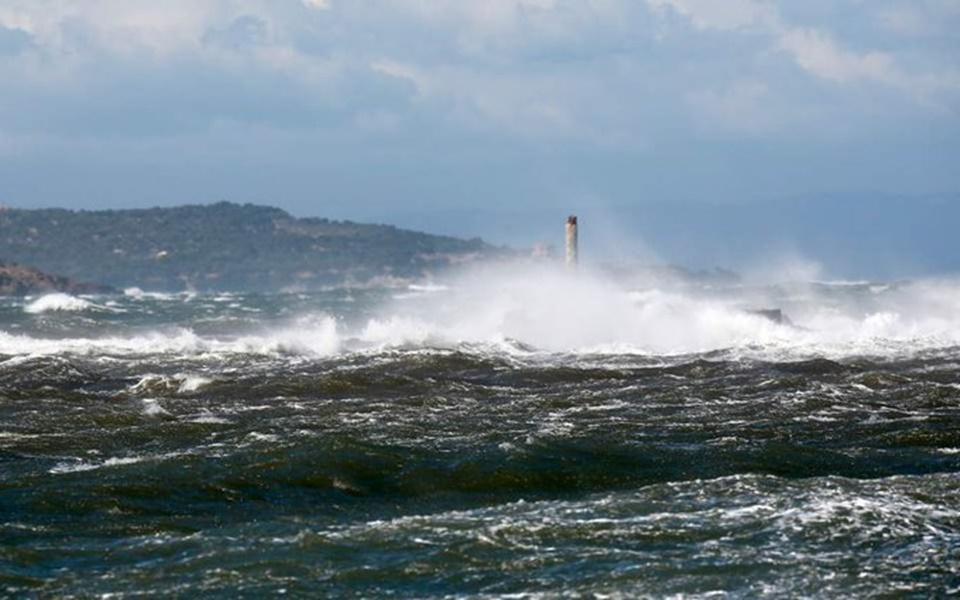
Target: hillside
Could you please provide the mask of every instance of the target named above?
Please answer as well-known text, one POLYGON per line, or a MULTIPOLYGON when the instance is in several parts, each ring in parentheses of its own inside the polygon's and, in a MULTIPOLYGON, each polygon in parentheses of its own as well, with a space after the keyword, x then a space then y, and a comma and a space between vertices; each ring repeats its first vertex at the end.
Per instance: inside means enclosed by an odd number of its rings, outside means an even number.
POLYGON ((51 292, 63 292, 73 294, 87 294, 110 293, 117 291, 107 286, 80 282, 66 277, 44 273, 35 269, 15 264, 0 262, 0 296, 19 296, 41 294, 51 292))
POLYGON ((369 225, 315 218, 298 219, 277 208, 221 202, 212 205, 134 210, 76 211, 60 209, 5 209, 0 212, 0 258, 86 281, 95 281, 118 287, 136 286, 154 290, 249 290, 308 289, 345 283, 362 284, 372 281, 421 279, 458 264, 500 255, 506 252, 476 239, 468 240, 425 234, 384 225, 369 225))

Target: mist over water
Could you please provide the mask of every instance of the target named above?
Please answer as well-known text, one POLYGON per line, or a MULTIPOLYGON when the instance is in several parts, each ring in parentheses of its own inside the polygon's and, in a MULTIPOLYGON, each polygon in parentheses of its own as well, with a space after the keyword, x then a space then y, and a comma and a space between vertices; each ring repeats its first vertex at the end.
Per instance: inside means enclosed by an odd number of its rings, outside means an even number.
POLYGON ((896 282, 830 282, 758 277, 741 284, 660 274, 628 278, 586 269, 574 272, 544 264, 519 263, 483 268, 445 280, 407 288, 341 288, 306 294, 160 294, 131 289, 121 296, 0 299, 0 590, 7 595, 120 595, 267 594, 428 597, 526 593, 631 596, 639 594, 940 595, 960 590, 960 281, 946 278, 896 282))
POLYGON ((674 276, 650 276, 625 282, 595 270, 572 271, 550 264, 519 263, 481 268, 440 283, 397 289, 335 289, 319 294, 158 294, 131 288, 122 297, 80 298, 62 294, 6 301, 6 325, 0 333, 0 351, 13 355, 99 352, 160 353, 285 353, 319 356, 417 346, 437 348, 484 345, 492 351, 582 355, 603 354, 670 356, 722 351, 758 357, 834 357, 915 352, 923 349, 946 348, 960 343, 960 280, 943 278, 889 283, 862 281, 789 281, 722 284, 674 276), (770 316, 770 310, 779 310, 782 318, 770 316))
POLYGON ((792 281, 723 285, 665 277, 618 282, 611 276, 589 271, 571 271, 544 265, 524 265, 479 271, 465 276, 433 294, 419 294, 414 302, 405 294, 371 321, 364 332, 384 342, 442 340, 448 343, 516 341, 544 351, 586 353, 681 354, 740 348, 795 352, 799 355, 886 352, 892 345, 903 344, 904 352, 919 346, 948 346, 956 343, 960 334, 960 282, 946 279, 896 283, 792 281), (781 324, 757 312, 779 308, 788 319, 781 324))

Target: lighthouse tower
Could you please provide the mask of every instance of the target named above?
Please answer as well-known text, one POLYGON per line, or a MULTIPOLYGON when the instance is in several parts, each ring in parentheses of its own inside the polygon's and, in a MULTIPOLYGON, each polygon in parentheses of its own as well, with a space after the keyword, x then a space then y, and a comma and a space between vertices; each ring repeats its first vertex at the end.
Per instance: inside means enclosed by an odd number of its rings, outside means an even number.
POLYGON ((566 264, 568 268, 575 268, 578 263, 578 220, 576 216, 569 216, 566 225, 566 264))

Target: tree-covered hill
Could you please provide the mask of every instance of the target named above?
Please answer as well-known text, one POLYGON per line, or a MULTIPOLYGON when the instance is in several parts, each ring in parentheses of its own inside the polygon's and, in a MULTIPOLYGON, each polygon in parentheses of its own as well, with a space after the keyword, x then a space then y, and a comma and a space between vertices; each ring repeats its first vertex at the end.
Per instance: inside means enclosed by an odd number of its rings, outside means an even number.
POLYGON ((307 289, 328 285, 398 279, 422 279, 458 264, 502 255, 506 252, 476 239, 466 240, 399 229, 393 226, 361 224, 313 218, 298 219, 277 208, 221 202, 217 204, 136 210, 77 211, 58 209, 3 209, 0 213, 0 258, 86 281, 95 281, 118 287, 137 286, 145 289, 252 290, 307 289))

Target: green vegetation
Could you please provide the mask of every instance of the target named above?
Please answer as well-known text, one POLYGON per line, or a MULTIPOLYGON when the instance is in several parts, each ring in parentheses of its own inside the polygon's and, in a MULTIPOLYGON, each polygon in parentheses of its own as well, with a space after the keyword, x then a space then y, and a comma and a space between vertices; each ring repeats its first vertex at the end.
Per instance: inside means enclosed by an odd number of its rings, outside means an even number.
POLYGON ((4 209, 0 214, 0 258, 86 281, 94 281, 117 287, 135 286, 153 290, 260 290, 307 289, 333 285, 422 279, 441 272, 454 265, 502 255, 508 251, 490 246, 479 239, 465 240, 404 230, 391 226, 296 218, 277 208, 221 202, 213 205, 135 210, 81 211, 4 209))

